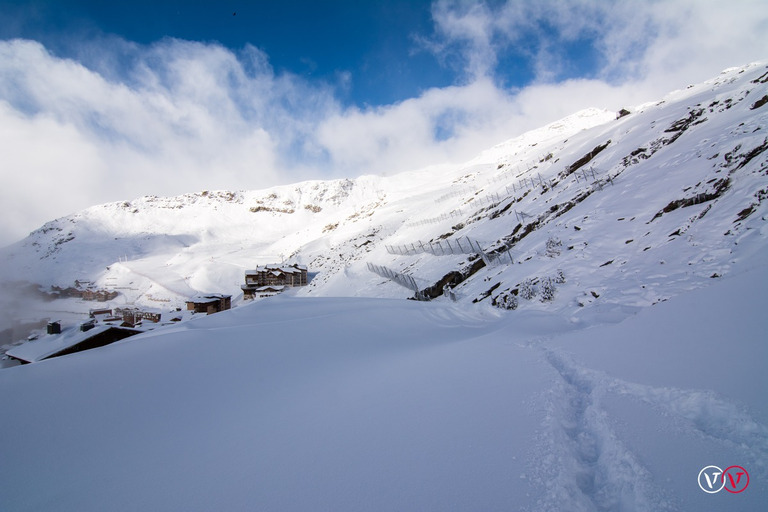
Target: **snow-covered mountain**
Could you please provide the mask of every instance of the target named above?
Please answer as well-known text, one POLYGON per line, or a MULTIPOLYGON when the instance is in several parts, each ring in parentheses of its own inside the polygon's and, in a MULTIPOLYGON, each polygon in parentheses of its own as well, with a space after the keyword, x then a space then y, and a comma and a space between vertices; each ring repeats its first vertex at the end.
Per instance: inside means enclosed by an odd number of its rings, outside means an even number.
MULTIPOLYGON (((307 264, 314 275, 309 286, 209 316, 200 315, 93 350, 0 371, 0 509, 12 511, 193 510, 426 510, 617 511, 762 510, 768 500, 768 430, 766 317, 768 262, 768 64, 727 70, 711 81, 670 94, 662 101, 618 112, 584 111, 491 149, 461 167, 420 170, 395 176, 305 183, 250 192, 213 192, 101 205, 49 223, 2 253, 7 291, 29 291, 20 279, 45 287, 83 280, 121 292, 114 303, 172 307, 199 291, 238 293, 245 268, 281 260, 307 264)), ((34 314, 79 314, 90 305, 69 299, 37 304, 34 314)), ((2 307, 19 321, 25 312, 2 307)))
POLYGON ((174 305, 200 292, 238 293, 245 269, 282 260, 307 264, 315 279, 300 295, 397 297, 442 295, 445 283, 452 287, 452 297, 461 302, 487 301, 504 307, 567 309, 575 312, 588 303, 627 306, 647 306, 726 274, 737 260, 765 247, 765 208, 762 203, 768 194, 767 163, 768 71, 764 63, 727 70, 713 80, 672 93, 661 101, 616 113, 589 109, 494 147, 462 166, 421 170, 389 177, 366 176, 351 180, 315 181, 257 191, 211 191, 168 198, 150 197, 98 206, 48 223, 18 243, 2 250, 7 281, 21 276, 42 287, 71 285, 77 279, 122 291, 117 302, 149 306, 174 305), (406 276, 413 290, 368 270, 372 264, 406 276), (541 298, 554 300, 542 306, 541 298))

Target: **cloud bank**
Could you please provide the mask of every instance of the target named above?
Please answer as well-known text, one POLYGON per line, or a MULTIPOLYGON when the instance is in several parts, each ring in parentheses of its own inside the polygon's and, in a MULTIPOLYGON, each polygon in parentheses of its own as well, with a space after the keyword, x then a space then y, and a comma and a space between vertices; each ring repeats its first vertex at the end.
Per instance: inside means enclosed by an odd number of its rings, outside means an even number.
POLYGON ((618 108, 658 98, 668 91, 712 77, 723 68, 766 58, 762 53, 768 46, 768 14, 761 0, 728 2, 697 0, 614 2, 592 0, 485 3, 442 0, 433 4, 434 32, 414 35, 415 50, 428 52, 457 74, 454 86, 428 90, 394 104, 362 108, 341 103, 336 93, 355 79, 354 73, 340 73, 340 83, 319 82, 273 70, 265 53, 251 45, 236 51, 214 44, 167 39, 145 46, 114 38, 82 42, 82 59, 65 59, 52 54, 38 42, 24 40, 0 41, 0 178, 1 246, 15 241, 47 220, 99 203, 150 194, 167 195, 206 189, 252 189, 307 179, 390 173, 468 159, 487 147, 587 107, 618 108), (522 85, 510 86, 510 65, 527 77, 522 85))

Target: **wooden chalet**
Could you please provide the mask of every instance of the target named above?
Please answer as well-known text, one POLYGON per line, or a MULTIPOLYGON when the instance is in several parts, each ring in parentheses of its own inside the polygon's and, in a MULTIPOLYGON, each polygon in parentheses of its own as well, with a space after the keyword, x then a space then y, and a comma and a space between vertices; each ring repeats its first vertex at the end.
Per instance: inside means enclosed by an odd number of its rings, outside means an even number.
POLYGON ((231 295, 215 294, 207 294, 209 295, 198 296, 191 300, 187 301, 187 309, 195 312, 196 313, 202 313, 211 314, 230 309, 231 307, 231 295))
POLYGON ((245 298, 249 299, 266 294, 273 294, 278 293, 286 287, 306 286, 308 282, 308 271, 306 266, 296 264, 290 265, 275 265, 267 265, 251 270, 245 271, 245 284, 241 286, 245 298))
POLYGON ((133 308, 115 308, 113 311, 113 318, 122 321, 121 327, 133 327, 140 324, 144 321, 156 323, 160 322, 162 315, 158 312, 146 311, 133 308))

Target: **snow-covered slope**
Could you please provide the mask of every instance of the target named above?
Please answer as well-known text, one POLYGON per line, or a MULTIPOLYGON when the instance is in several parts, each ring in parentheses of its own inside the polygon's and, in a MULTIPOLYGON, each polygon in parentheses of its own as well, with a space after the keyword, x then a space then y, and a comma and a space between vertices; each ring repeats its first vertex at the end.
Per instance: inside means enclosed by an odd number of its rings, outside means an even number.
POLYGON ((0 502, 4 511, 307 511, 477 510, 488 511, 762 511, 768 497, 768 407, 763 395, 768 383, 765 309, 768 293, 761 284, 768 260, 754 271, 727 277, 704 290, 678 296, 616 325, 581 327, 546 311, 513 316, 486 305, 469 308, 447 302, 424 303, 386 299, 276 297, 86 352, 1 371, 2 411, 0 418, 0 502), (750 474, 750 486, 742 493, 705 494, 695 482, 701 468, 711 465, 744 467, 750 474))
POLYGON ((316 296, 408 297, 415 293, 368 270, 371 263, 411 276, 420 290, 439 297, 446 282, 453 287, 454 297, 461 302, 486 301, 526 308, 567 309, 572 312, 591 302, 629 306, 649 305, 723 275, 742 256, 765 246, 765 198, 768 193, 767 69, 764 63, 725 71, 714 80, 673 93, 660 102, 639 107, 617 120, 614 113, 589 109, 495 147, 461 167, 428 169, 387 177, 363 177, 352 180, 318 181, 247 192, 205 192, 170 198, 151 197, 99 206, 48 223, 22 241, 2 250, 6 280, 23 277, 41 286, 69 286, 77 278, 122 291, 118 302, 170 307, 199 292, 238 293, 245 269, 282 259, 307 264, 316 277, 302 294, 316 296), (527 279, 535 292, 556 286, 554 301, 542 306, 539 295, 531 301, 520 298, 520 289, 527 279), (493 265, 485 265, 477 254, 460 254, 471 242, 486 252, 486 262, 500 255, 493 265))

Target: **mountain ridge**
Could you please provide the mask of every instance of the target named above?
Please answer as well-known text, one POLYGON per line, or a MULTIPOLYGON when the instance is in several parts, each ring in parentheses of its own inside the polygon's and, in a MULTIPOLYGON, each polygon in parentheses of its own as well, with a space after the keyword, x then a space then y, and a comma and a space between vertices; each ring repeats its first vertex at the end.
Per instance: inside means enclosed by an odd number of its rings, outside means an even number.
POLYGON ((619 307, 638 307, 653 304, 724 274, 747 253, 765 245, 768 153, 768 108, 762 100, 768 92, 766 63, 728 69, 709 81, 671 93, 662 100, 615 113, 590 108, 490 148, 463 165, 413 171, 388 177, 372 176, 324 181, 317 180, 253 191, 210 191, 165 198, 152 196, 95 206, 45 224, 22 241, 0 250, 5 261, 5 281, 21 275, 42 287, 69 285, 77 278, 124 290, 118 302, 143 305, 176 304, 199 292, 238 293, 245 268, 282 260, 305 263, 316 276, 308 287, 296 293, 309 296, 442 297, 444 290, 461 303, 487 302, 504 308, 555 309, 578 315, 581 308, 597 303, 619 307), (412 278, 419 293, 369 271, 372 264, 412 278), (470 242, 481 249, 467 254, 454 248, 470 242))

